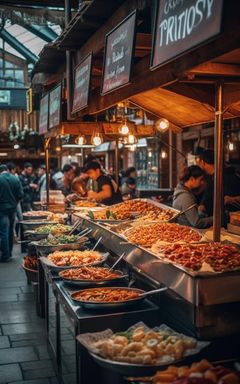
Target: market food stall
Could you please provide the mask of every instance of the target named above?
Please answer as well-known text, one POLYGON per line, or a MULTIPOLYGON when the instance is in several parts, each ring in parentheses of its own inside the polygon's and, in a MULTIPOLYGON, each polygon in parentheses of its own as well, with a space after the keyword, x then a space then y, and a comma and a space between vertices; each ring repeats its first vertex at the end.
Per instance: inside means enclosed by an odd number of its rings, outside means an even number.
MULTIPOLYGON (((107 269, 123 254, 122 260, 117 269, 125 276, 120 285, 147 290, 167 288, 136 307, 94 309, 84 307, 84 301, 92 301, 90 292, 82 292, 85 288, 79 271, 68 272, 73 262, 59 254, 61 266, 66 268, 65 274, 56 274, 56 265, 48 255, 51 251, 46 251, 45 259, 41 259, 39 274, 48 337, 59 377, 64 381, 65 373, 73 382, 84 383, 96 380, 101 383, 123 382, 123 377, 130 375, 139 376, 155 372, 160 367, 147 358, 143 361, 133 361, 136 355, 134 350, 128 361, 124 359, 116 364, 110 353, 102 353, 100 343, 95 354, 84 333, 92 333, 95 342, 100 340, 96 332, 111 329, 104 337, 110 340, 114 332, 125 332, 132 337, 127 329, 142 319, 148 327, 159 326, 164 323, 171 327, 171 335, 179 342, 177 331, 195 339, 211 341, 199 354, 191 356, 190 360, 183 354, 183 364, 205 357, 211 361, 239 359, 239 303, 240 299, 239 250, 237 245, 210 242, 201 232, 169 222, 179 213, 167 207, 143 200, 133 201, 115 207, 96 209, 84 201, 72 214, 72 224, 76 223, 75 234, 82 231, 91 241, 85 245, 89 251, 100 240, 96 251, 102 250, 111 253, 104 265, 107 269), (70 351, 68 360, 65 355, 67 344, 70 351), (86 293, 85 300, 78 300, 82 293, 86 293), (79 344, 75 339, 80 333, 79 344)), ((179 132, 187 126, 215 120, 215 175, 214 240, 219 242, 221 228, 222 162, 222 119, 239 116, 239 38, 238 17, 239 5, 233 2, 212 2, 213 10, 204 8, 203 23, 195 34, 182 42, 179 37, 176 42, 178 50, 165 49, 167 56, 161 59, 155 42, 160 38, 156 30, 151 65, 149 69, 149 55, 151 47, 147 38, 138 29, 135 37, 135 28, 147 24, 146 17, 149 7, 145 4, 141 10, 138 2, 127 1, 100 29, 77 48, 76 59, 79 65, 76 69, 80 83, 89 85, 89 76, 80 77, 92 51, 91 63, 95 79, 88 98, 85 92, 74 106, 75 123, 63 122, 46 133, 46 138, 66 133, 91 135, 95 130, 115 139, 119 136, 119 123, 86 122, 78 120, 83 116, 99 113, 121 101, 129 101, 160 118, 168 118, 172 130, 179 132), (127 37, 123 34, 124 26, 129 33, 125 46, 130 47, 125 57, 120 49, 114 56, 116 60, 111 61, 110 47, 127 37), (115 63, 125 58, 126 66, 122 76, 116 72, 115 63), (105 50, 103 70, 99 70, 99 53, 105 45, 105 50), (136 37, 136 61, 131 70, 132 52, 136 37), (144 13, 137 25, 135 8, 144 13), (224 15, 221 29, 222 11, 224 15), (99 83, 103 71, 103 81, 99 83), (189 45, 192 36, 194 41, 189 45)), ((70 48, 77 26, 81 29, 81 22, 77 20, 57 42, 59 48, 70 48)), ((195 8, 186 8, 183 15, 190 22, 195 14, 195 8)), ((164 28, 165 23, 161 6, 156 13, 157 22, 164 28)), ((153 127, 132 125, 136 135, 153 127)), ((169 20, 179 20, 179 13, 174 16, 169 8, 169 20)), ((159 330, 152 335, 153 340, 162 337, 159 330)), ((176 35, 172 30, 167 32, 168 39, 176 35)), ((159 347, 156 342, 149 346, 153 349, 159 347)), ((140 353, 147 346, 141 345, 140 353)), ((115 291, 114 302, 118 302, 115 291)), ((170 362, 175 363, 176 355, 170 362)), ((170 364, 169 359, 163 368, 170 364)), ((74 264, 79 268, 83 264, 74 264)), ((77 255, 73 253, 73 261, 77 255)))

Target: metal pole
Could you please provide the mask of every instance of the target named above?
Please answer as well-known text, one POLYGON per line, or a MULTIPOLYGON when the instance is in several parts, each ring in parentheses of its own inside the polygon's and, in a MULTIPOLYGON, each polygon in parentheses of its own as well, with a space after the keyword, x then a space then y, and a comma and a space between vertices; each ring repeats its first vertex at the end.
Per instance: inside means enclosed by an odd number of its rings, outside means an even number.
POLYGON ((46 171, 46 198, 47 208, 48 210, 49 202, 49 198, 50 180, 50 171, 49 154, 49 149, 51 138, 46 138, 44 142, 45 157, 46 171))
POLYGON ((215 116, 214 139, 214 159, 215 163, 214 182, 214 201, 213 224, 213 241, 220 241, 221 229, 222 208, 223 194, 223 83, 219 81, 216 85, 215 106, 215 116))
MULTIPOLYGON (((72 119, 71 113, 72 105, 73 92, 72 91, 73 81, 72 60, 72 55, 71 51, 66 50, 66 77, 67 97, 67 119, 70 120, 72 119)), ((66 28, 71 19, 71 9, 70 0, 65 0, 65 26, 66 28)))
POLYGON ((117 138, 115 142, 116 143, 115 148, 115 166, 116 182, 118 186, 119 184, 119 150, 118 145, 119 141, 117 138))
POLYGON ((172 130, 169 130, 169 188, 172 189, 173 187, 173 147, 173 135, 172 130))

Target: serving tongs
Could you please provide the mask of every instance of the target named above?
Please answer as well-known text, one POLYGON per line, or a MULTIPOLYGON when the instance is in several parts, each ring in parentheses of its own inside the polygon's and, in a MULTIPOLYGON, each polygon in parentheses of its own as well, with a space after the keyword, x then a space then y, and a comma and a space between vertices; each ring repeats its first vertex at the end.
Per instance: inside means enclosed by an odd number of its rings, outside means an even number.
POLYGON ((167 287, 163 287, 149 291, 143 293, 139 295, 139 297, 144 298, 153 294, 154 294, 165 291, 169 288, 167 287))
POLYGON ((186 209, 179 212, 175 215, 166 221, 166 222, 170 223, 173 222, 182 215, 189 211, 198 205, 196 204, 198 203, 195 203, 191 205, 187 208, 186 209))

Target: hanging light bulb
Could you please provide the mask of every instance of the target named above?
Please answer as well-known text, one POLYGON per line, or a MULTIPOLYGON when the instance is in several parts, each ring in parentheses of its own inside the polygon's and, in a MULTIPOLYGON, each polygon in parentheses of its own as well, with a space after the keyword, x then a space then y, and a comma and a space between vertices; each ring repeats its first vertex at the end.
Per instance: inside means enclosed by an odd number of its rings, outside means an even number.
POLYGON ((136 143, 136 141, 137 141, 135 136, 133 134, 129 134, 127 139, 127 143, 132 145, 136 143))
POLYGON ((228 145, 229 151, 233 151, 234 149, 234 143, 233 142, 229 142, 228 145))
POLYGON ((167 119, 163 118, 160 118, 162 119, 157 120, 155 124, 156 129, 160 132, 162 133, 166 131, 169 127, 169 121, 167 119))
POLYGON ((119 133, 123 135, 127 135, 129 132, 129 128, 126 122, 126 119, 122 125, 121 125, 119 129, 119 133))
POLYGON ((98 132, 94 132, 92 135, 91 140, 91 144, 96 146, 100 146, 98 145, 102 144, 103 140, 102 135, 98 132))
POLYGON ((161 153, 161 157, 162 159, 166 159, 167 157, 167 152, 163 150, 161 153))
POLYGON ((78 145, 82 145, 86 144, 86 137, 83 135, 79 135, 76 140, 76 142, 78 145))

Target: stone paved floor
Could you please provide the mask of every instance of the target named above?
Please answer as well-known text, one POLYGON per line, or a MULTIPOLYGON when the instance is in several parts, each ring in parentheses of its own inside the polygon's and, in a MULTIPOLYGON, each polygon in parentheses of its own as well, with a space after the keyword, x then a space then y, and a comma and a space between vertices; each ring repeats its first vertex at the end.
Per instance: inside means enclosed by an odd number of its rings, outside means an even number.
POLYGON ((0 263, 0 384, 57 384, 52 362, 48 353, 45 338, 44 325, 44 321, 36 315, 34 298, 32 285, 27 285, 25 274, 21 267, 22 257, 19 246, 16 245, 14 251, 14 260, 8 263, 0 263))

